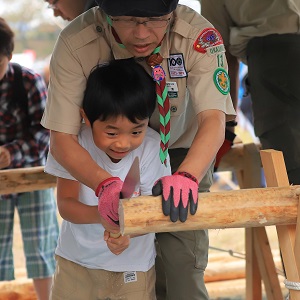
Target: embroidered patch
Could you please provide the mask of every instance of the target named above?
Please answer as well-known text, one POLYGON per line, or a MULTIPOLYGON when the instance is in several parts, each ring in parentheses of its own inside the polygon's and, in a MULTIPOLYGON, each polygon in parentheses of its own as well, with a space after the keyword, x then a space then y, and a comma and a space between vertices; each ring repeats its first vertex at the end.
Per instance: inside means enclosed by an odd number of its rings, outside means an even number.
POLYGON ((207 50, 207 54, 210 56, 217 55, 215 54, 223 53, 225 52, 225 48, 223 44, 220 44, 222 45, 218 45, 213 47, 208 47, 207 50))
POLYGON ((214 82, 217 88, 222 94, 226 95, 229 93, 230 89, 230 81, 229 77, 227 73, 224 69, 218 67, 214 73, 214 82))
POLYGON ((168 57, 168 66, 169 70, 170 78, 182 78, 187 77, 187 73, 185 69, 183 54, 179 53, 181 54, 171 54, 169 59, 168 57))
POLYGON ((206 53, 208 48, 211 48, 215 46, 221 45, 223 44, 223 40, 220 33, 214 28, 205 28, 199 35, 198 37, 194 43, 194 49, 199 52, 202 53, 206 53))
POLYGON ((224 55, 222 54, 218 54, 217 57, 217 63, 218 67, 222 67, 223 69, 224 65, 224 55))
POLYGON ((152 76, 155 82, 156 81, 162 81, 165 77, 165 73, 163 69, 160 65, 157 65, 152 68, 152 76))
POLYGON ((137 280, 137 275, 136 271, 130 271, 122 273, 124 274, 124 283, 127 284, 125 283, 136 282, 137 280))
POLYGON ((171 98, 178 98, 178 87, 176 82, 166 82, 167 87, 168 91, 168 97, 171 98))

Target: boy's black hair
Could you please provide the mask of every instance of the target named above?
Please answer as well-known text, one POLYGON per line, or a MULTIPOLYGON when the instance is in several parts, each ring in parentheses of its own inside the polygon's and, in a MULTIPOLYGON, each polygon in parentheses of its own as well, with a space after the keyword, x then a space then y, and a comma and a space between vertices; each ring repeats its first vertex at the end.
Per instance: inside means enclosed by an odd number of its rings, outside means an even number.
POLYGON ((2 18, 0 16, 0 55, 3 55, 9 57, 12 55, 14 48, 14 34, 13 32, 6 21, 2 18))
POLYGON ((83 101, 83 109, 89 121, 92 125, 96 120, 104 121, 111 117, 116 117, 121 115, 129 119, 133 124, 138 120, 142 120, 150 118, 155 108, 156 102, 156 98, 155 83, 149 74, 147 74, 143 67, 138 64, 133 58, 129 59, 114 60, 105 65, 96 66, 92 71, 88 79, 83 101))

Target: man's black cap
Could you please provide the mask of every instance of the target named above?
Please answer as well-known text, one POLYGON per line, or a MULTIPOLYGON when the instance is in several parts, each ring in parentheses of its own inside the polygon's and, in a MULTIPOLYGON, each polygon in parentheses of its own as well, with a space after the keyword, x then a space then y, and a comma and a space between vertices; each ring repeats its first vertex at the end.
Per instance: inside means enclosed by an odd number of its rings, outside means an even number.
POLYGON ((170 13, 176 9, 179 0, 95 0, 99 6, 107 15, 114 16, 125 16, 146 17, 157 17, 165 15, 170 13))

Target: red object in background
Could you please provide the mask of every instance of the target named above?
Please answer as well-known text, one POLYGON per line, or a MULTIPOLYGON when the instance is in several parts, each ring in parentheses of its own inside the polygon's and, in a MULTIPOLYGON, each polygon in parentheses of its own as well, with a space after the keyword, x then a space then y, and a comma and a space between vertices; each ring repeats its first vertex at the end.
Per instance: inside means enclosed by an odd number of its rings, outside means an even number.
POLYGON ((216 172, 217 170, 222 157, 230 150, 233 144, 233 142, 236 136, 235 133, 232 132, 227 129, 226 128, 225 135, 225 139, 216 156, 216 159, 214 167, 214 171, 216 172))

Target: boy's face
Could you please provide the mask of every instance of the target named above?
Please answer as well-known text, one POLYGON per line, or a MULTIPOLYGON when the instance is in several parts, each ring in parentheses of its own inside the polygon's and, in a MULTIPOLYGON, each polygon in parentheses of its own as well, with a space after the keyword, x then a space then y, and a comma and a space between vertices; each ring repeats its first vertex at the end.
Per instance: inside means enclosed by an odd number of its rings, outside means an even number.
POLYGON ((172 13, 168 14, 158 18, 146 18, 125 16, 117 17, 111 17, 119 21, 113 21, 113 26, 118 35, 126 49, 130 52, 136 57, 145 57, 151 54, 154 50, 161 42, 166 32, 168 26, 167 22, 163 27, 157 28, 151 28, 144 24, 137 24, 133 27, 129 28, 123 25, 123 21, 134 20, 141 23, 146 21, 153 20, 170 20, 172 13))
POLYGON ((113 162, 118 162, 132 151, 137 148, 141 145, 144 139, 148 125, 149 119, 141 120, 137 120, 137 123, 133 123, 125 117, 121 116, 117 116, 119 117, 107 119, 106 121, 100 121, 98 120, 93 123, 92 132, 95 145, 109 156, 113 162))

